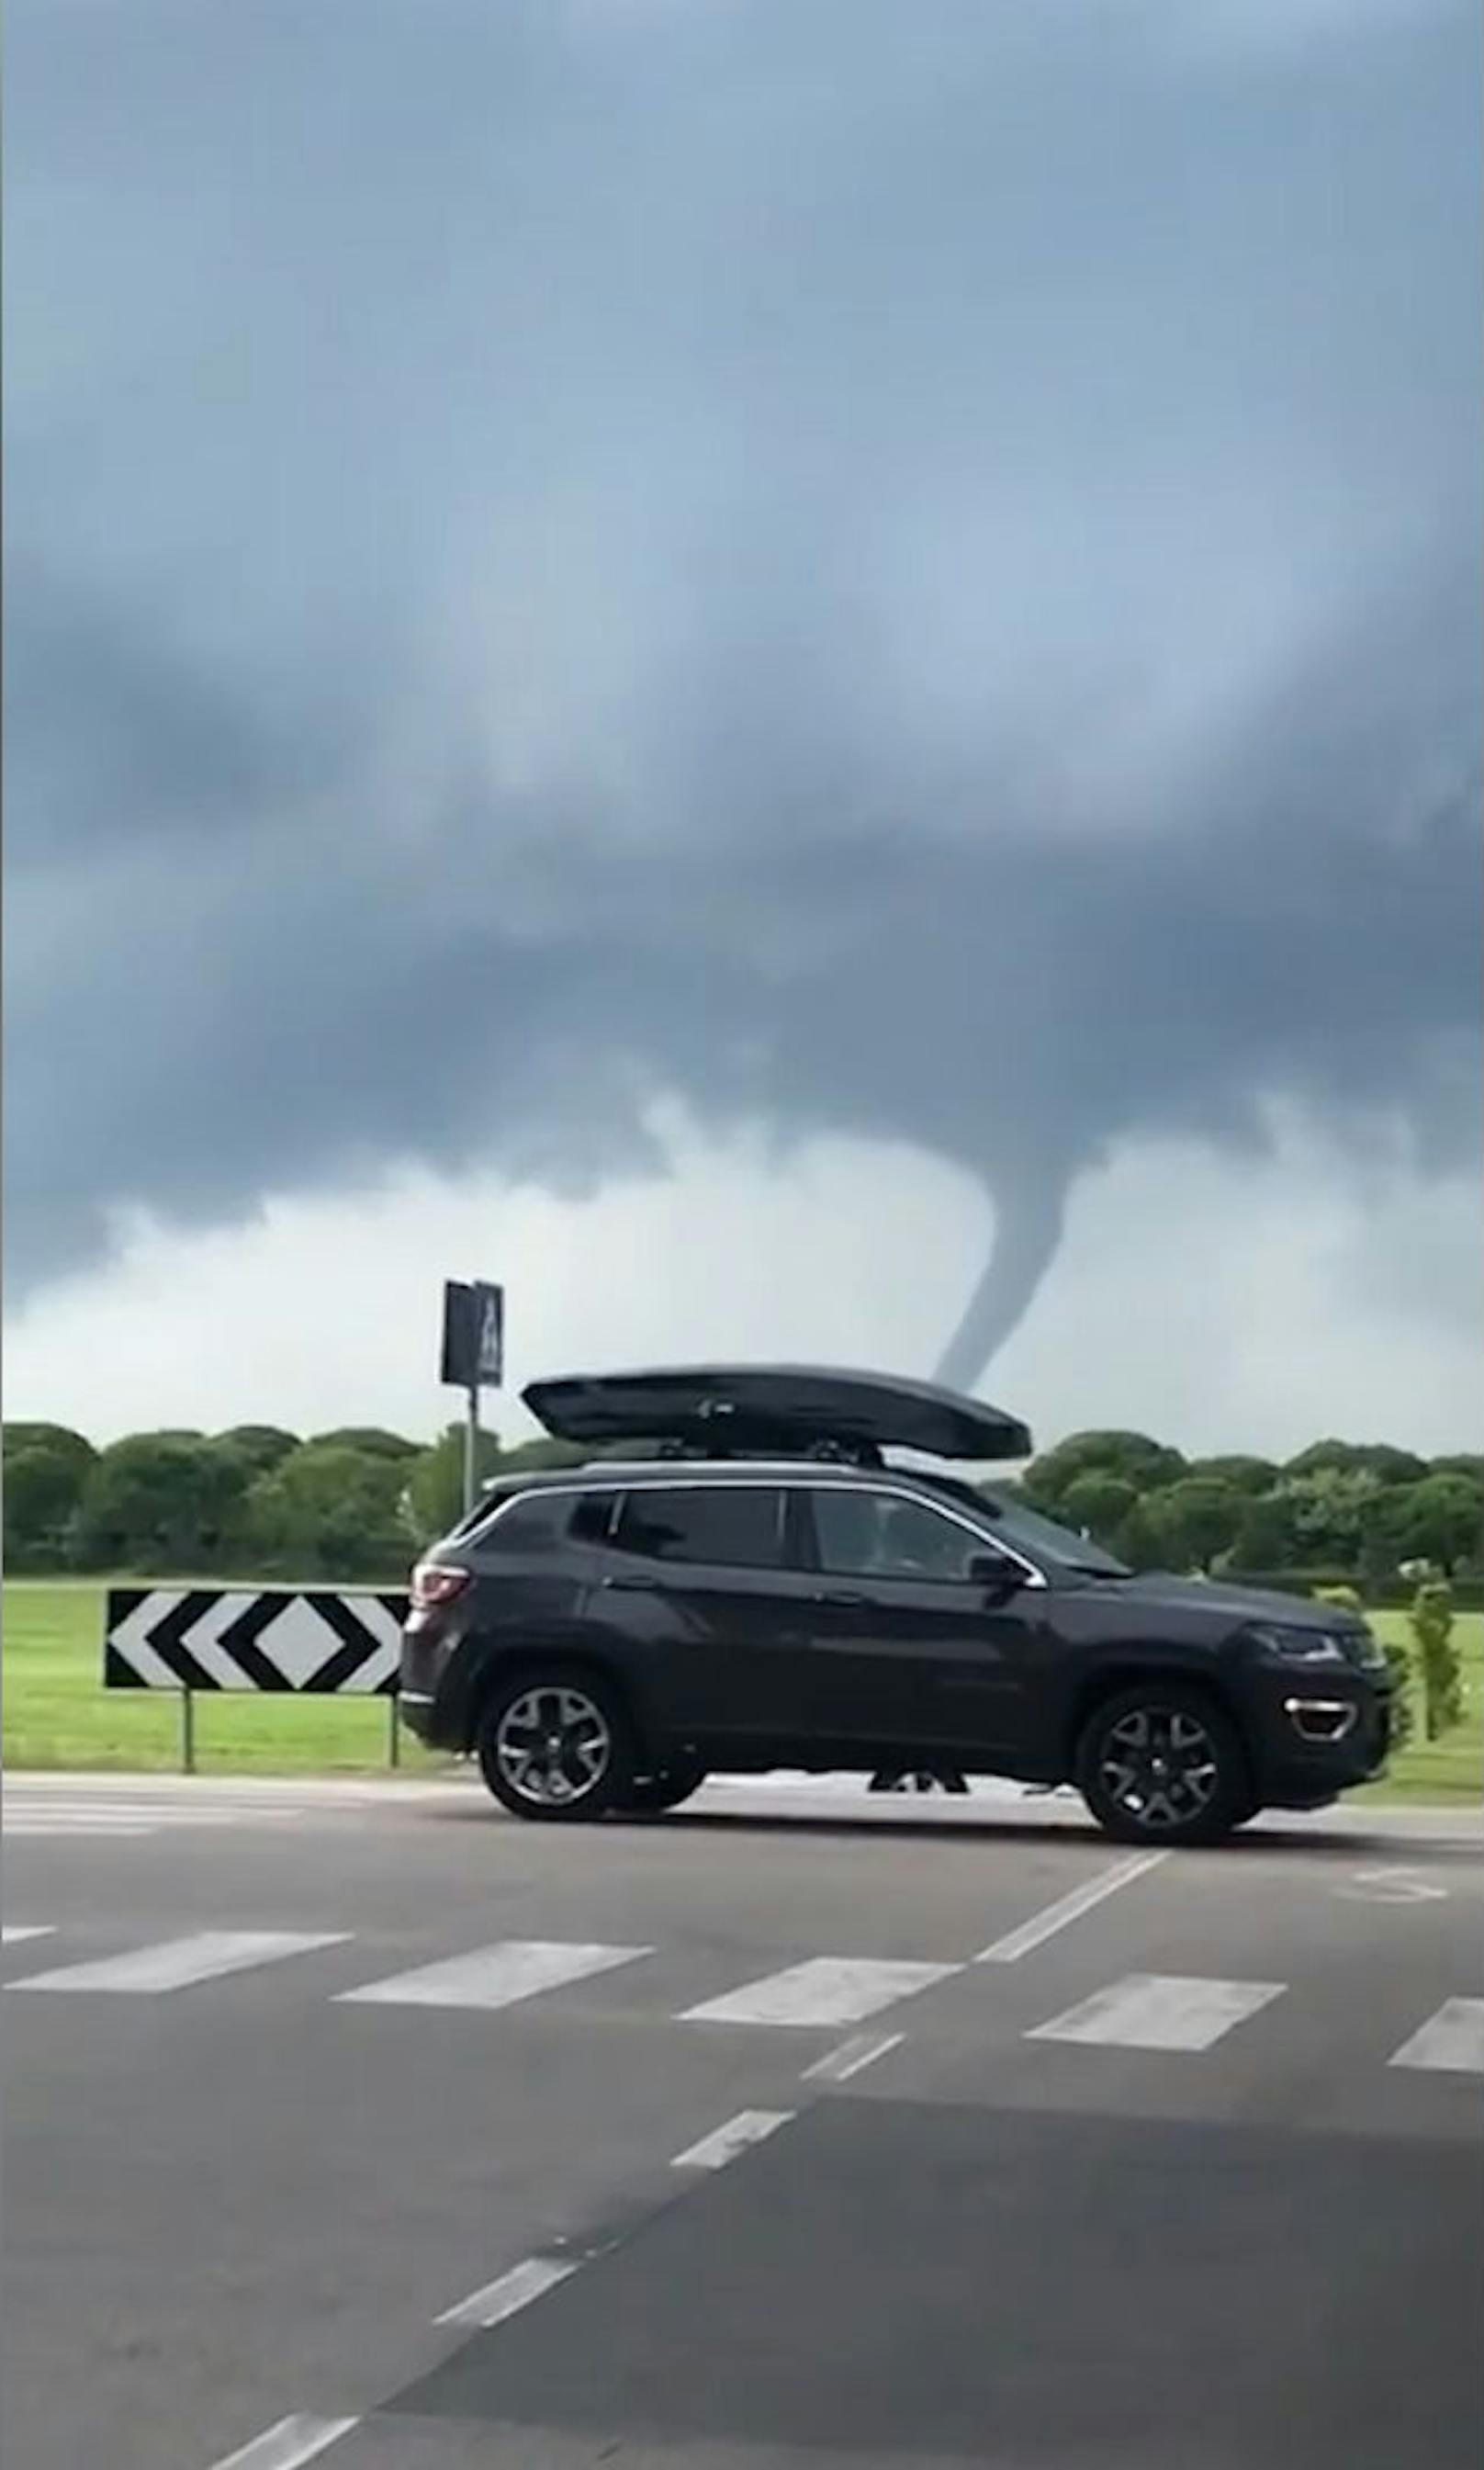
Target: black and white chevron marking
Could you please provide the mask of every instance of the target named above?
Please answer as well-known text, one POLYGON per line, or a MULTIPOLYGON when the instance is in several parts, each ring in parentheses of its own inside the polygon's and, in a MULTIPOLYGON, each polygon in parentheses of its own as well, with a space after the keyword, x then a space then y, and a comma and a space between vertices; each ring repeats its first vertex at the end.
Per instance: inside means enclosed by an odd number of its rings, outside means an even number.
POLYGON ((305 1590, 169 1590, 116 1589, 108 1591, 104 1682, 109 1689, 156 1689, 319 1694, 388 1694, 396 1689, 402 1625, 408 1601, 403 1594, 305 1590))

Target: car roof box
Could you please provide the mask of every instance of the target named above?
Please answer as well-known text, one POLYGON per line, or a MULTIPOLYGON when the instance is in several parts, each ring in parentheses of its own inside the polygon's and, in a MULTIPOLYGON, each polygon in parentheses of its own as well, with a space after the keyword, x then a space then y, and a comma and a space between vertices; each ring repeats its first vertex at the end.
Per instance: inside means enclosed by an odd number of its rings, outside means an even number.
POLYGON ((824 1449, 868 1456, 889 1446, 959 1460, 1018 1459, 1032 1454, 1029 1427, 1002 1410, 932 1386, 877 1374, 808 1366, 696 1366, 535 1381, 522 1391, 524 1405, 553 1437, 585 1445, 644 1440, 693 1448, 710 1454, 793 1455, 824 1449))

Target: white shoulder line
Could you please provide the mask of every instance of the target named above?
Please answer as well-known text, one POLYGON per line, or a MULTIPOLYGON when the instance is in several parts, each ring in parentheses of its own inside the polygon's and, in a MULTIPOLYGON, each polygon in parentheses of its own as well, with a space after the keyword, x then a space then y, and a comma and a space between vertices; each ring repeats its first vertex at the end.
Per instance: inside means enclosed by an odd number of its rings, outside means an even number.
POLYGON ((1166 1850, 1132 1854, 1103 1870, 982 1950, 975 1962, 1006 1964, 1018 1961, 1108 1898, 1155 1868, 1169 1857, 1166 1850))
POLYGON ((671 2167, 714 2170, 724 2167, 743 2150, 767 2138, 794 2117, 794 2111, 744 2110, 673 2158, 671 2167))
POLYGON ((577 2269, 576 2264, 539 2257, 525 2260, 434 2319, 435 2323, 489 2330, 571 2275, 577 2269))
POLYGON ((361 2423, 358 2417, 328 2418, 308 2413, 296 2413, 280 2421, 215 2465, 213 2470, 299 2470, 361 2423))

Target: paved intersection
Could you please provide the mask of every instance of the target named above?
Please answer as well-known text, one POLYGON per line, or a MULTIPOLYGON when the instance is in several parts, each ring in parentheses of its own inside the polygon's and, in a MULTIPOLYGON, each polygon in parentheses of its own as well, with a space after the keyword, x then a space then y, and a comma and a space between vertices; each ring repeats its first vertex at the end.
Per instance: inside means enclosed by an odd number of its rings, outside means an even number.
POLYGON ((1484 2438, 1471 2351, 1481 2297, 1484 1879, 1471 1823, 1256 1830, 1221 1852, 1151 1860, 1107 1846, 1060 1805, 847 1805, 718 1787, 696 1816, 577 1831, 518 1829, 461 1783, 329 1789, 31 1786, 18 1797, 218 1811, 132 1838, 42 1837, 7 1846, 5 2017, 8 2068, 6 2458, 43 2470, 106 2457, 120 2470, 277 2469, 322 2455, 335 2470, 577 2469, 599 2461, 740 2470, 816 2464, 1154 2465, 1154 2470, 1472 2463, 1484 2438))

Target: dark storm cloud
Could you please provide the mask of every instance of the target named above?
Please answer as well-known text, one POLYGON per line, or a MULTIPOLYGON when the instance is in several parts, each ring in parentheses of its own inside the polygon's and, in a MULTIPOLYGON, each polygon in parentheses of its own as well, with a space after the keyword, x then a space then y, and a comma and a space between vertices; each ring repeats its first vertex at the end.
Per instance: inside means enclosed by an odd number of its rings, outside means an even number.
POLYGON ((120 1202, 199 1223, 243 1214, 267 1190, 347 1179, 395 1155, 485 1161, 578 1188, 644 1158, 647 1102, 678 1091, 707 1118, 916 1138, 976 1172, 996 1197, 1000 1247, 947 1365, 970 1380, 1035 1287, 1075 1176, 1126 1133, 1163 1130, 1258 1144, 1272 1102, 1300 1101, 1358 1143, 1405 1141, 1429 1172, 1470 1143, 1477 987, 1473 11, 1416 5, 1191 11, 1153 0, 1015 12, 957 6, 316 7, 218 13, 23 2, 11 33, 8 649, 8 1221, 20 1292, 95 1256, 120 1202))

